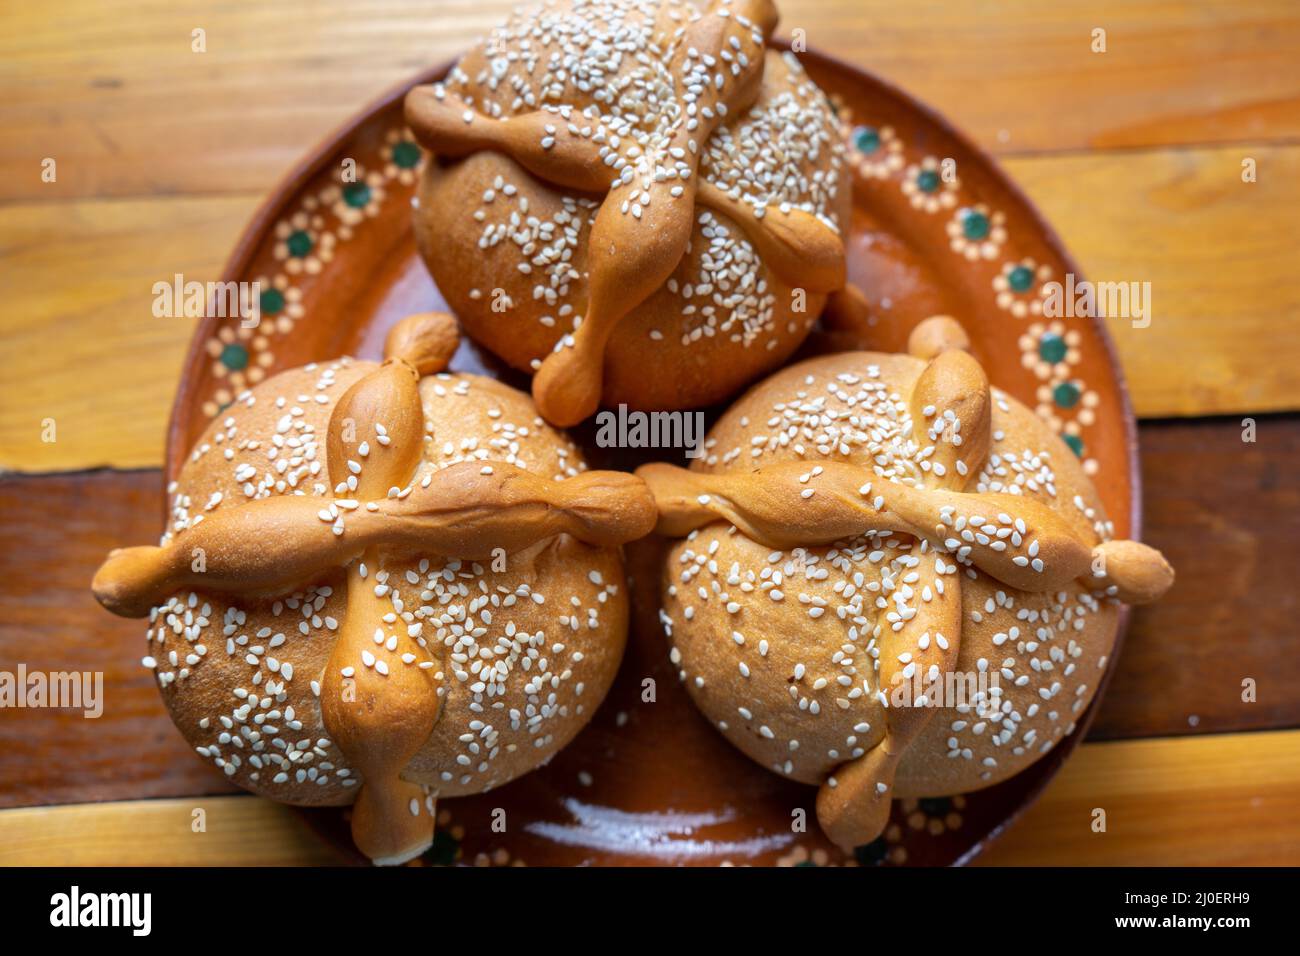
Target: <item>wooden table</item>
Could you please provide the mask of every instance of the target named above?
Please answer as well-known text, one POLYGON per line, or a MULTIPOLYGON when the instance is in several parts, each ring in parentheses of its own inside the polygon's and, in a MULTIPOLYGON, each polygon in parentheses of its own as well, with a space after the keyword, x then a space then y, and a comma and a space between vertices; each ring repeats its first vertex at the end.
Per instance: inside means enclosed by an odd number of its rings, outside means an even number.
MULTIPOLYGON (((893 3, 886 0, 785 0, 782 32, 886 76, 941 111, 995 155, 1038 204, 1090 276, 1152 282, 1154 318, 1149 328, 1113 325, 1141 425, 1147 540, 1166 552, 1180 576, 1164 603, 1135 612, 1127 646, 1090 738, 1025 818, 984 857, 984 863, 1297 863, 1300 858, 1300 679, 1295 566, 1300 549, 1300 229, 1300 7, 1292 0, 893 3), (1090 831, 1092 808, 1107 809, 1108 833, 1090 831), (1106 52, 1093 52, 1095 28, 1105 29, 1106 52)), ((154 539, 159 529, 163 432, 192 321, 152 317, 152 283, 175 275, 213 280, 255 205, 300 154, 382 91, 466 46, 512 5, 509 0, 316 0, 310 4, 68 0, 55 4, 9 4, 0 15, 0 635, 0 669, 103 670, 111 704, 98 722, 56 711, 0 710, 0 863, 295 863, 335 859, 290 810, 233 792, 174 732, 140 657, 140 624, 111 618, 95 607, 87 588, 93 568, 113 544, 154 539), (209 812, 206 838, 185 840, 195 805, 209 812)))

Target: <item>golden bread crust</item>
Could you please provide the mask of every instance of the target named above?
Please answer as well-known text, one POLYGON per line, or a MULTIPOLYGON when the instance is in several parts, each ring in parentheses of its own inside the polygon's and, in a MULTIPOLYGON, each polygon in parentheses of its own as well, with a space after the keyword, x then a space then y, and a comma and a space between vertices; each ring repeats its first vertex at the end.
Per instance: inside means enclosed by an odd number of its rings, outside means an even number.
MULTIPOLYGON (((802 212, 836 235, 849 216, 850 192, 834 117, 825 97, 790 54, 766 51, 756 98, 720 119, 710 135, 691 149, 699 153, 697 178, 710 192, 696 201, 685 253, 657 287, 627 302, 604 347, 602 403, 649 410, 698 407, 722 400, 787 359, 804 339, 828 298, 824 289, 793 290, 798 280, 778 274, 750 240, 752 228, 717 206, 733 203, 776 220, 802 212)), ((469 334, 519 370, 535 371, 588 313, 592 278, 591 236, 602 201, 622 202, 624 212, 651 197, 635 183, 605 194, 556 184, 572 173, 555 157, 550 179, 533 174, 549 157, 528 159, 530 172, 503 148, 481 148, 462 157, 440 156, 424 169, 414 218, 418 247, 445 298, 469 334)), ((596 168, 618 155, 630 174, 639 157, 655 151, 682 93, 678 70, 685 30, 718 15, 725 5, 606 2, 583 4, 563 0, 523 9, 466 54, 434 95, 466 105, 466 114, 510 121, 546 111, 558 153, 571 139, 604 143, 596 168), (614 55, 603 36, 619 27, 638 55, 614 55)), ((657 205, 649 205, 640 227, 648 236, 608 253, 626 262, 648 252, 657 205)), ((417 135, 434 97, 407 101, 417 135)), ((467 137, 485 121, 465 122, 467 137)), ((719 76, 732 73, 714 60, 719 76)))
MULTIPOLYGON (((674 661, 697 704, 739 748, 767 767, 807 783, 824 783, 837 766, 866 752, 879 742, 886 728, 877 663, 888 612, 923 604, 922 594, 897 601, 916 560, 931 562, 935 555, 908 535, 885 532, 831 545, 773 551, 720 522, 701 528, 672 548, 665 577, 664 612, 674 661)), ((950 575, 961 575, 960 648, 955 670, 968 674, 996 673, 1001 694, 938 710, 900 761, 893 796, 943 795, 979 789, 1017 774, 1070 731, 1098 685, 1116 635, 1117 605, 1075 581, 1053 594, 1018 591, 975 569, 952 565, 950 575)), ((908 399, 927 363, 906 355, 847 353, 799 363, 755 386, 723 415, 710 435, 707 457, 692 469, 704 473, 748 472, 779 462, 848 462, 862 467, 863 473, 923 487, 935 479, 923 466, 929 441, 911 415, 908 399)), ((1075 457, 1047 425, 1013 399, 993 389, 990 458, 968 490, 1019 494, 1043 502, 1091 547, 1111 535, 1100 502, 1075 457)))
MULTIPOLYGON (((439 557, 387 559, 367 571, 388 611, 385 626, 413 636, 445 655, 446 673, 438 673, 442 713, 402 777, 444 796, 481 792, 511 780, 549 759, 590 719, 612 681, 625 643, 628 608, 618 549, 597 548, 560 534, 505 559, 507 566, 439 557)), ((174 594, 151 614, 148 653, 170 714, 191 745, 241 786, 283 802, 306 805, 349 804, 362 781, 331 740, 321 713, 321 678, 345 615, 344 572, 341 568, 289 593, 261 597, 192 591, 174 594)), ((182 542, 193 522, 246 501, 298 492, 323 498, 331 489, 323 443, 331 411, 345 389, 378 367, 371 362, 343 361, 279 373, 240 398, 208 427, 170 491, 174 507, 166 538, 182 542)), ((462 461, 509 462, 546 478, 568 479, 586 468, 570 440, 541 421, 528 397, 487 378, 444 373, 419 382, 427 430, 417 478, 462 461)))

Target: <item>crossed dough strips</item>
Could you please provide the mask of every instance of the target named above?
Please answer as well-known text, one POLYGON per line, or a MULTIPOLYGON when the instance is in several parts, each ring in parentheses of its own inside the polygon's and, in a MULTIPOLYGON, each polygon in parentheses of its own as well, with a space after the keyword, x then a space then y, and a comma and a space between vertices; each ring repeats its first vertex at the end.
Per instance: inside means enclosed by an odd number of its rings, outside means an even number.
POLYGON ((333 568, 346 567, 347 610, 323 675, 320 697, 323 720, 332 740, 364 778, 354 806, 352 828, 357 846, 377 863, 400 863, 426 850, 433 838, 434 814, 411 811, 426 804, 424 788, 399 776, 428 737, 441 713, 436 667, 427 660, 430 652, 412 645, 409 663, 389 668, 352 667, 370 650, 376 626, 388 609, 364 576, 363 565, 379 566, 381 558, 436 555, 483 560, 498 548, 513 554, 563 532, 594 546, 609 547, 646 535, 654 524, 654 505, 641 481, 628 473, 594 471, 558 483, 505 463, 461 462, 437 472, 437 480, 412 484, 420 462, 426 422, 418 389, 419 377, 443 370, 455 351, 458 337, 453 319, 435 312, 404 319, 387 338, 384 364, 350 386, 329 414, 327 464, 332 488, 343 477, 356 478, 345 499, 294 495, 258 499, 210 515, 164 546, 113 550, 91 584, 100 604, 123 616, 142 617, 176 591, 189 588, 220 593, 274 594, 305 585, 333 568), (375 445, 358 468, 346 434, 373 434, 378 423, 389 440, 375 445), (190 558, 197 547, 206 554, 206 570, 193 571, 190 558), (344 680, 357 682, 345 694, 344 680))
MULTIPOLYGON (((1135 541, 1112 540, 1090 549, 1054 510, 1026 496, 968 491, 983 467, 991 445, 991 389, 980 363, 963 350, 967 338, 954 320, 936 316, 917 327, 910 342, 913 355, 929 359, 909 398, 913 421, 924 421, 926 408, 950 409, 961 430, 946 428, 936 443, 927 487, 919 488, 885 479, 860 466, 842 462, 780 462, 749 473, 699 473, 663 464, 645 465, 636 473, 648 483, 660 513, 656 531, 677 538, 718 520, 727 521, 752 540, 778 550, 831 544, 872 530, 900 533, 928 543, 929 547, 1021 591, 1055 591, 1076 580, 1091 590, 1133 605, 1155 601, 1172 585, 1173 573, 1158 551, 1135 541), (990 523, 1015 529, 1013 535, 976 537, 961 531, 990 523)), ((874 840, 887 823, 893 779, 900 760, 936 710, 922 705, 889 708, 884 739, 863 755, 840 765, 820 788, 816 809, 823 829, 836 844, 851 848, 874 840)), ((922 673, 950 674, 957 664, 961 632, 961 575, 913 583, 917 591, 930 587, 943 597, 925 604, 914 618, 896 631, 886 631, 879 657, 878 687, 891 686, 906 661, 922 673), (943 634, 947 641, 917 643, 921 633, 943 634)), ((925 562, 916 571, 934 576, 933 562, 925 562)))
POLYGON ((805 210, 775 206, 759 210, 697 176, 703 145, 725 117, 742 115, 757 99, 763 79, 765 45, 778 19, 772 0, 716 0, 684 25, 670 15, 678 5, 662 4, 655 26, 657 48, 670 51, 664 69, 674 79, 675 100, 658 103, 658 125, 646 146, 631 151, 632 163, 614 163, 603 123, 593 133, 585 118, 579 126, 562 108, 550 107, 501 119, 483 114, 441 84, 413 89, 405 102, 406 119, 418 141, 441 157, 459 158, 488 149, 504 154, 541 180, 562 187, 604 195, 590 234, 588 302, 585 316, 540 365, 531 390, 543 417, 561 428, 576 424, 593 414, 600 401, 605 348, 615 324, 666 282, 688 247, 698 205, 724 213, 740 226, 772 272, 810 293, 833 292, 845 286, 843 242, 834 227, 805 210))

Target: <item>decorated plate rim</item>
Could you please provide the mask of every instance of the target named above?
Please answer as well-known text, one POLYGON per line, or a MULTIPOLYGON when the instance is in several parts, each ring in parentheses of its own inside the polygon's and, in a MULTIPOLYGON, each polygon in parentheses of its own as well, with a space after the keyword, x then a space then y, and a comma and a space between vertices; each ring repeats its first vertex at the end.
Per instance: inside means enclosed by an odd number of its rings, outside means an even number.
MULTIPOLYGON (((457 61, 454 57, 424 70, 386 90, 356 111, 292 165, 263 199, 241 232, 222 270, 220 282, 239 282, 256 255, 262 241, 314 177, 318 176, 341 148, 379 113, 390 108, 413 87, 433 82, 447 74, 457 61)), ((1054 228, 1016 182, 985 151, 934 108, 892 82, 857 65, 810 47, 798 56, 822 63, 832 70, 848 74, 906 106, 926 124, 946 136, 969 155, 1022 211, 1046 247, 1077 277, 1083 275, 1054 228)), ((1124 645, 1131 609, 1121 605, 1111 659, 1091 703, 1069 734, 1047 759, 1055 759, 1055 769, 1041 775, 1004 817, 952 862, 957 866, 969 864, 1034 804, 1087 733, 1106 694, 1124 645)), ((164 466, 165 482, 173 481, 188 453, 186 423, 192 413, 194 383, 202 377, 203 364, 211 359, 204 347, 223 318, 206 313, 196 324, 188 346, 167 426, 164 466)), ((1129 537, 1140 541, 1142 525, 1142 487, 1136 418, 1115 343, 1103 319, 1093 316, 1085 318, 1104 351, 1105 364, 1113 379, 1118 400, 1127 465, 1129 537)), ((778 37, 772 48, 789 51, 789 41, 778 37)), ((167 517, 167 495, 162 500, 164 522, 167 517)))

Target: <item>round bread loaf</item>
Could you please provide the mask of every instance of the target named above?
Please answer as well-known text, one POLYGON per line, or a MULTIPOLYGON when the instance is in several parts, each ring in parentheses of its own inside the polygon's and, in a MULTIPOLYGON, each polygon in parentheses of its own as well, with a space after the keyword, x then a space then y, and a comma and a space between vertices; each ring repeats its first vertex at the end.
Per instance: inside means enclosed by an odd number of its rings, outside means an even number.
POLYGON ((661 532, 687 535, 670 550, 664 582, 662 619, 680 675, 700 710, 742 751, 774 772, 823 787, 818 813, 832 838, 849 846, 869 841, 885 820, 879 812, 821 804, 865 799, 837 792, 849 767, 869 767, 868 791, 882 798, 951 795, 992 785, 1024 770, 1072 730, 1103 676, 1116 634, 1118 601, 1152 600, 1170 584, 1171 572, 1157 553, 1131 542, 1116 542, 1097 494, 1073 454, 1046 424, 1013 398, 988 386, 977 363, 962 352, 942 350, 965 337, 938 335, 932 319, 912 339, 918 352, 933 346, 937 359, 859 352, 820 357, 783 370, 751 389, 727 411, 709 435, 706 454, 689 473, 654 465, 642 470, 661 508, 661 532), (856 827, 842 820, 861 811, 856 827))
MULTIPOLYGON (((150 615, 145 664, 154 671, 169 713, 190 744, 240 786, 279 801, 303 805, 351 804, 374 776, 388 806, 367 809, 358 844, 378 862, 400 862, 428 846, 435 798, 484 792, 545 763, 588 722, 613 680, 626 640, 628 604, 618 542, 645 533, 654 521, 651 501, 633 476, 587 471, 574 443, 541 420, 529 397, 490 379, 463 374, 418 375, 429 348, 398 331, 389 348, 409 356, 383 364, 346 359, 281 372, 241 396, 208 426, 169 489, 172 513, 160 547, 115 551, 95 580, 96 595, 115 612, 150 615), (365 478, 397 456, 392 474, 406 474, 387 492, 365 478), (643 497, 645 520, 634 514, 643 497)), ((439 364, 455 349, 451 345, 425 364, 439 364)))
POLYGON ((767 2, 690 3, 556 0, 520 10, 466 54, 441 85, 414 90, 407 102, 407 117, 417 138, 436 154, 422 177, 414 219, 418 247, 443 295, 471 336, 518 369, 535 372, 555 353, 558 370, 535 381, 534 394, 545 417, 559 425, 572 424, 594 411, 594 399, 651 411, 714 404, 785 360, 805 338, 831 291, 843 285, 843 250, 838 226, 849 218, 850 190, 832 110, 793 55, 763 51, 776 13, 767 2), (575 395, 590 374, 594 394, 575 395))

